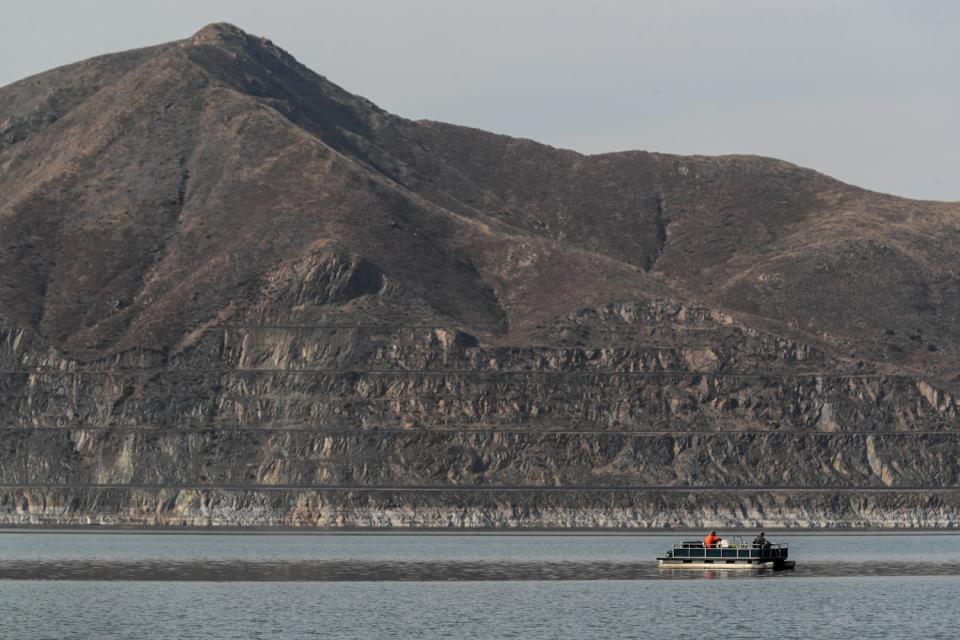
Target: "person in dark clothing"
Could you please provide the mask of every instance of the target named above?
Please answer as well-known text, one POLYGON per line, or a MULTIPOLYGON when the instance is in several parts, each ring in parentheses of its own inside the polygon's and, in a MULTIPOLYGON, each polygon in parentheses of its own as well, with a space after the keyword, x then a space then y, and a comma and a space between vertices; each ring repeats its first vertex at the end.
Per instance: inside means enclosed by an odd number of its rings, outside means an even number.
POLYGON ((770 542, 766 539, 763 531, 761 531, 758 536, 755 537, 753 541, 753 546, 765 549, 770 547, 770 542))

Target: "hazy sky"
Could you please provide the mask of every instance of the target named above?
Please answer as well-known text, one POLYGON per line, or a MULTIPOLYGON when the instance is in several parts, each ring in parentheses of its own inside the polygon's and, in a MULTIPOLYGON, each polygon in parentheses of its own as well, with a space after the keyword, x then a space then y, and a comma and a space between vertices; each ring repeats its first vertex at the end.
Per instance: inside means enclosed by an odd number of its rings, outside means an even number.
POLYGON ((0 85, 63 64, 98 54, 183 38, 210 22, 227 20, 250 32, 268 37, 320 74, 397 114, 469 125, 590 153, 628 149, 707 154, 748 153, 780 157, 871 189, 917 198, 960 200, 960 3, 944 0, 805 0, 625 1, 502 0, 288 1, 282 0, 42 1, 3 0, 0 28, 0 85))

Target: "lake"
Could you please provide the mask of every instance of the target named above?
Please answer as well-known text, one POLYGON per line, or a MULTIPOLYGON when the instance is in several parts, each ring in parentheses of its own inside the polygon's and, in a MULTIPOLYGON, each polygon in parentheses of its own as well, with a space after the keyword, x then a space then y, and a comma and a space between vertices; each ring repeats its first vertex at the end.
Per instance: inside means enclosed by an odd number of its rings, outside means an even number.
POLYGON ((956 638, 960 627, 960 536, 951 534, 809 535, 770 534, 774 542, 788 542, 798 569, 788 572, 660 571, 654 559, 684 535, 486 534, 256 534, 0 532, 0 638, 413 638, 745 638, 768 637, 839 638, 956 638))

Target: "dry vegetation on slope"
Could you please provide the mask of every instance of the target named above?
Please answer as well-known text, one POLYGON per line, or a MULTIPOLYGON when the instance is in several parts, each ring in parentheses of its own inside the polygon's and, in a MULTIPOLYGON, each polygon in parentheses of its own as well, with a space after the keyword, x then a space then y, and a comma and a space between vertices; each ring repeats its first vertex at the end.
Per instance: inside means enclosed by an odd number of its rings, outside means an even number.
MULTIPOLYGON (((463 127, 395 117, 313 73, 268 41, 218 23, 181 42, 84 61, 0 88, 0 318, 6 324, 0 345, 3 487, 0 516, 9 520, 197 522, 197 512, 220 524, 280 521, 327 487, 437 487, 436 513, 448 513, 466 487, 515 485, 514 506, 530 517, 504 516, 501 498, 488 525, 558 523, 546 487, 634 487, 752 487, 752 492, 709 513, 695 500, 665 520, 643 509, 604 516, 607 500, 579 496, 561 509, 600 510, 593 524, 747 522, 789 486, 771 522, 811 522, 825 490, 930 488, 933 492, 891 516, 879 502, 823 513, 824 523, 953 524, 954 515, 935 493, 953 489, 959 475, 954 436, 960 385, 960 204, 912 201, 868 192, 785 162, 750 156, 690 157, 634 152, 590 156, 463 127), (257 486, 290 493, 265 516, 257 486), (183 493, 183 502, 136 492, 143 484, 183 493), (195 487, 220 492, 216 519, 195 487), (87 502, 101 484, 104 500, 87 502)), ((336 518, 320 508, 292 523, 337 525, 336 518)), ((424 524, 434 520, 367 514, 358 521, 424 524)), ((482 523, 480 500, 452 523, 482 523)))

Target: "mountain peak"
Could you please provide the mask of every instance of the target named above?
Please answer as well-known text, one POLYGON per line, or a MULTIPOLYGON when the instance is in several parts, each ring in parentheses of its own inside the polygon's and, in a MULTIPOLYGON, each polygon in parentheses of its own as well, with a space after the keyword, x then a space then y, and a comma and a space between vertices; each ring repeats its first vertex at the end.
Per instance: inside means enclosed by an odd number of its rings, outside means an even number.
POLYGON ((198 31, 190 38, 182 43, 189 47, 204 48, 208 47, 215 48, 233 55, 237 59, 251 57, 260 59, 265 52, 271 57, 283 60, 287 63, 299 66, 295 59, 269 39, 251 34, 230 23, 219 22, 209 24, 198 31))
POLYGON ((223 44, 228 43, 243 44, 251 36, 241 29, 229 23, 223 22, 218 22, 206 25, 192 36, 190 40, 192 44, 198 45, 205 44, 223 44))

